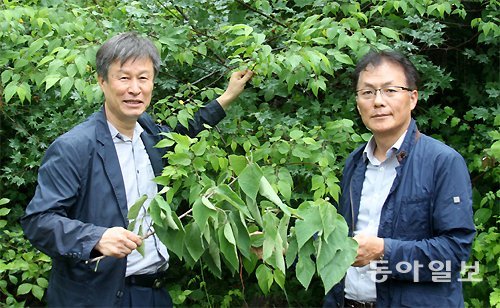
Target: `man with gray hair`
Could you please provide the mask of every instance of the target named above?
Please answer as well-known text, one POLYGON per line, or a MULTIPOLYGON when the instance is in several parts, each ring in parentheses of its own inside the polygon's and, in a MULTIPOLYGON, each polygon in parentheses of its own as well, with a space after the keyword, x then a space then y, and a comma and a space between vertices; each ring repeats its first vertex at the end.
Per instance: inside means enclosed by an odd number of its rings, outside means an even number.
MULTIPOLYGON (((53 262, 47 296, 49 306, 112 306, 131 307, 135 306, 160 307, 172 306, 171 298, 162 284, 168 265, 169 256, 166 248, 155 235, 143 239, 134 232, 127 230, 128 223, 127 214, 131 206, 143 195, 147 195, 146 207, 158 191, 154 178, 161 174, 164 164, 163 157, 166 150, 153 147, 162 137, 160 133, 172 131, 167 127, 157 125, 145 111, 151 102, 154 80, 160 68, 160 59, 157 49, 150 40, 130 32, 115 36, 103 44, 96 54, 96 63, 98 82, 104 94, 104 106, 85 121, 56 139, 48 148, 39 170, 38 185, 21 221, 25 234, 34 246, 51 257, 53 262), (136 249, 145 242, 145 252, 143 257, 136 249), (105 255, 98 265, 87 261, 105 255)), ((179 125, 174 131, 194 137, 207 125, 214 126, 225 117, 225 110, 242 92, 246 83, 252 76, 252 71, 240 71, 232 74, 227 89, 222 95, 199 110, 195 115, 188 128, 179 125)), ((151 219, 146 212, 145 227, 150 228, 151 219)))

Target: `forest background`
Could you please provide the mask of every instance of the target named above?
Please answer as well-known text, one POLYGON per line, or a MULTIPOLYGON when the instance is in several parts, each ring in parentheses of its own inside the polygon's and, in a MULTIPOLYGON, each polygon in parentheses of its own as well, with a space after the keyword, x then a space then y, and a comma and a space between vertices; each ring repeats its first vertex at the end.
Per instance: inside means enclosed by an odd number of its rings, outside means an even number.
POLYGON ((500 158, 499 1, 416 0, 412 1, 241 0, 111 1, 69 0, 3 0, 0 7, 0 302, 10 306, 43 306, 51 259, 34 249, 23 236, 18 221, 34 192, 38 167, 49 143, 102 106, 102 95, 95 81, 95 50, 108 38, 119 32, 136 31, 150 37, 161 51, 162 69, 157 79, 151 112, 160 124, 186 124, 196 109, 222 92, 232 70, 250 68, 257 73, 221 124, 193 139, 171 133, 160 146, 170 147, 169 162, 158 182, 168 187, 154 200, 151 212, 160 237, 171 250, 169 289, 176 306, 320 306, 325 290, 343 276, 356 246, 347 237, 345 223, 332 206, 338 200, 341 171, 347 154, 371 136, 359 119, 355 106, 354 90, 350 77, 355 62, 371 48, 400 50, 411 58, 421 75, 420 98, 413 115, 421 131, 454 147, 466 159, 473 186, 474 220, 478 231, 465 277, 474 278, 463 283, 467 307, 500 306, 499 162, 500 158), (254 248, 262 246, 262 256, 257 259, 254 248))

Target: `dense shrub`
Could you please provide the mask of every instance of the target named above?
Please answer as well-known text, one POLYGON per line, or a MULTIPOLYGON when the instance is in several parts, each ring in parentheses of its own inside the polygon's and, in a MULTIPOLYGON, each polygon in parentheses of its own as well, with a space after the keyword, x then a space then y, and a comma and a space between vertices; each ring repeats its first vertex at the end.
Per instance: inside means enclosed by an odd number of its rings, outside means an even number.
POLYGON ((177 145, 169 155, 170 164, 159 181, 171 189, 157 199, 156 214, 168 212, 172 219, 169 226, 157 221, 157 229, 165 242, 174 235, 184 239, 185 246, 168 243, 173 256, 170 289, 177 304, 225 306, 242 304, 312 306, 320 304, 324 285, 332 285, 347 266, 333 259, 338 248, 327 244, 328 236, 338 236, 338 245, 352 246, 342 233, 345 223, 324 205, 336 201, 340 192, 337 184, 346 155, 370 136, 357 115, 350 75, 355 61, 370 48, 397 48, 410 56, 423 76, 419 102, 414 115, 422 132, 444 141, 459 151, 467 161, 473 183, 475 219, 478 233, 470 263, 480 261, 479 282, 465 283, 466 303, 471 306, 497 305, 500 301, 498 228, 499 198, 498 184, 500 151, 498 5, 497 1, 302 1, 265 0, 207 1, 107 1, 102 3, 84 0, 31 0, 0 3, 0 78, 0 131, 1 153, 0 196, 11 200, 0 209, 3 225, 0 269, 2 300, 10 305, 42 302, 49 267, 48 258, 35 251, 22 237, 17 220, 33 193, 38 165, 47 146, 59 135, 99 108, 103 100, 95 81, 94 59, 97 46, 115 33, 132 30, 151 36, 161 51, 164 66, 156 82, 154 104, 151 111, 161 123, 184 123, 199 106, 221 92, 230 70, 249 67, 257 73, 251 85, 231 108, 227 118, 215 128, 193 139, 172 135, 162 146, 177 145), (260 261, 238 244, 247 241, 264 247, 264 260, 260 261), (320 241, 331 252, 320 255, 310 236, 319 231, 320 241), (242 216, 238 206, 244 203, 255 207, 253 211, 242 216), (324 267, 306 261, 312 253, 324 267), (280 257, 283 249, 287 250, 287 260, 280 257), (223 254, 221 259, 214 257, 218 251, 223 254))

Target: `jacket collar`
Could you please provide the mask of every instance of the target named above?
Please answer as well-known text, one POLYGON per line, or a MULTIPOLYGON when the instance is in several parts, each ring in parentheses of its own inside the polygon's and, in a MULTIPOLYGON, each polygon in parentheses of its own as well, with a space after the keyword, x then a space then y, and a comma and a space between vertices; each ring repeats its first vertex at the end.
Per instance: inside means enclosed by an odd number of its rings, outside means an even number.
POLYGON ((102 160, 104 170, 108 179, 111 184, 121 212, 124 220, 124 225, 127 226, 128 222, 127 216, 128 212, 126 194, 118 158, 108 125, 103 106, 99 112, 95 114, 96 127, 97 153, 102 160))

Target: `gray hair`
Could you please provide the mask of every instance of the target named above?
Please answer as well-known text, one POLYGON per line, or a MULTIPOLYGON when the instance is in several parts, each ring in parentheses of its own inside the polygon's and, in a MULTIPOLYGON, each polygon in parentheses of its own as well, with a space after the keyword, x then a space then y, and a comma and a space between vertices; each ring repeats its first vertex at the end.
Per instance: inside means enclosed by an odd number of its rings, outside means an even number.
POLYGON ((113 62, 118 61, 122 65, 129 60, 148 58, 152 61, 154 70, 155 78, 159 71, 161 62, 158 50, 152 42, 148 39, 140 36, 134 32, 127 32, 115 36, 106 41, 98 50, 96 56, 96 68, 98 76, 107 80, 109 67, 113 62))

